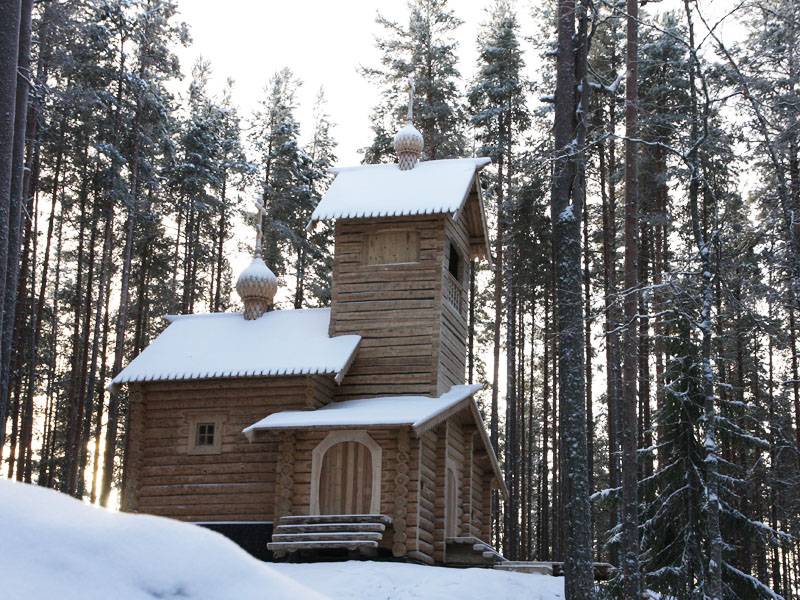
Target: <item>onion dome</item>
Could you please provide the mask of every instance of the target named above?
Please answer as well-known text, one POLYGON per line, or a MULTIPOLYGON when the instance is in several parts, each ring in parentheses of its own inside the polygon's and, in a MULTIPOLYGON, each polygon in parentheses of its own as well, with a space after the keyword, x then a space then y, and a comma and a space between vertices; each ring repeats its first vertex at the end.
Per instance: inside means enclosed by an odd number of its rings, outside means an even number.
POLYGON ((408 79, 409 93, 407 111, 407 124, 400 129, 394 136, 394 146, 398 161, 399 170, 408 170, 413 169, 420 157, 423 149, 423 135, 413 126, 413 110, 415 86, 413 76, 408 79))
POLYGON ((398 165, 401 170, 409 170, 414 168, 421 154, 423 147, 423 136, 410 121, 396 133, 394 137, 394 146, 398 159, 398 165))
POLYGON ((246 320, 253 320, 259 318, 266 312, 272 309, 278 285, 277 277, 267 266, 261 256, 262 239, 263 235, 262 224, 262 218, 268 216, 264 204, 263 199, 253 200, 257 210, 255 222, 256 230, 256 239, 253 258, 249 266, 242 271, 236 283, 236 289, 244 305, 244 311, 243 315, 246 320))
POLYGON ((253 258, 249 266, 242 271, 236 283, 236 289, 244 305, 244 319, 249 320, 257 319, 272 308, 274 297, 277 291, 278 283, 277 277, 267 266, 258 252, 253 258))

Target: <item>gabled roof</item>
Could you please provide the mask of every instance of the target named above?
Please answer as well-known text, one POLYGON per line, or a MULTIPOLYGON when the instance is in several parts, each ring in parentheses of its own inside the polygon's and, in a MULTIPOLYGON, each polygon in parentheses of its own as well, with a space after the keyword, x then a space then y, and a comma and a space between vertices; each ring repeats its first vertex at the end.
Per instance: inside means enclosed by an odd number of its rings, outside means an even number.
MULTIPOLYGON (((424 161, 420 162, 409 170, 400 170, 397 164, 377 164, 335 169, 336 177, 311 216, 310 227, 317 222, 331 219, 389 217, 438 214, 449 214, 457 218, 471 196, 477 195, 480 204, 479 192, 475 190, 475 174, 492 161, 488 158, 465 158, 424 161)), ((486 224, 475 223, 476 228, 486 224)))
POLYGON ((254 320, 245 320, 240 313, 221 313, 173 316, 166 317, 170 324, 152 343, 112 380, 112 385, 136 382, 174 380, 293 375, 332 375, 340 382, 352 360, 361 338, 357 335, 329 337, 330 308, 287 310, 271 311, 254 320))
POLYGON ((457 385, 441 396, 434 398, 427 396, 403 395, 350 400, 332 403, 315 410, 294 410, 274 413, 244 429, 243 433, 252 441, 257 431, 322 428, 320 429, 360 427, 395 427, 410 426, 420 435, 462 410, 468 409, 475 420, 494 472, 502 489, 505 490, 501 471, 473 397, 483 387, 479 385, 457 385))
POLYGON ((320 427, 325 428, 345 426, 391 426, 410 425, 420 433, 432 427, 431 422, 439 415, 471 398, 482 387, 478 385, 460 385, 452 387, 446 394, 436 398, 425 396, 387 396, 364 399, 349 400, 328 404, 316 410, 297 410, 277 412, 247 427, 243 432, 250 437, 256 430, 310 428, 320 427))

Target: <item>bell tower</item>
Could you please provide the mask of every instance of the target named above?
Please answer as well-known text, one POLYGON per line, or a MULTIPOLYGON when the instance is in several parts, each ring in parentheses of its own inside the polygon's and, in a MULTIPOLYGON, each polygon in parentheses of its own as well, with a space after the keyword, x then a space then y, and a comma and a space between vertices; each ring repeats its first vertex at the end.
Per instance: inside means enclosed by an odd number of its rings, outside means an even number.
POLYGON ((490 160, 478 158, 419 161, 423 148, 423 137, 413 124, 413 83, 410 83, 408 122, 395 135, 396 164, 365 165, 337 170, 333 183, 312 215, 311 224, 324 220, 336 220, 330 335, 358 334, 362 339, 356 357, 336 394, 340 400, 388 395, 439 395, 465 380, 469 268, 470 258, 490 256, 478 173, 490 160))

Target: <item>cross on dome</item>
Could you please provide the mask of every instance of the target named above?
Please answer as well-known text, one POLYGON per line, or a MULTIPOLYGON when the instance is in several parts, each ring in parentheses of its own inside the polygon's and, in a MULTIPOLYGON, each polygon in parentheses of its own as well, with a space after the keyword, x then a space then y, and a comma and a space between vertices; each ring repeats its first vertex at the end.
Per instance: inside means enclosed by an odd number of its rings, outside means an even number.
POLYGON ((415 82, 412 74, 408 79, 408 94, 407 119, 408 123, 413 123, 413 109, 415 89, 415 82))
POLYGON ((262 258, 263 219, 267 214, 262 198, 253 201, 257 210, 255 222, 256 234, 256 240, 252 260, 249 266, 240 274, 236 284, 236 289, 244 305, 244 319, 249 320, 257 319, 272 308, 278 282, 276 276, 267 266, 262 258))
POLYGON ((394 146, 398 159, 398 168, 403 171, 413 169, 420 157, 423 147, 423 135, 413 126, 413 110, 415 87, 413 76, 408 77, 408 91, 407 124, 398 131, 394 138, 394 146))

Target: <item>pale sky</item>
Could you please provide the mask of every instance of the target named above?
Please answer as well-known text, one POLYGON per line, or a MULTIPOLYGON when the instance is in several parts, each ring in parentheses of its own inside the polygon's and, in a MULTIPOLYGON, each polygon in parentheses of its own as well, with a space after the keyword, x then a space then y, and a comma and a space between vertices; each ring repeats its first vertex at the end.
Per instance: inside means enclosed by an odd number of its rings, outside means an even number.
MULTIPOLYGON (((369 115, 378 98, 378 92, 358 72, 359 65, 378 65, 378 56, 374 44, 375 35, 381 30, 374 21, 377 13, 405 23, 407 12, 405 0, 297 0, 285 2, 245 0, 179 0, 180 18, 189 25, 193 41, 190 47, 179 51, 183 72, 188 78, 193 63, 200 55, 211 63, 214 75, 214 88, 219 90, 228 76, 235 80, 234 99, 244 118, 255 108, 265 84, 275 71, 287 65, 304 82, 299 94, 300 108, 298 115, 305 136, 311 121, 313 101, 320 86, 324 86, 328 100, 328 111, 336 125, 334 135, 339 143, 338 154, 341 166, 360 162, 358 149, 368 145, 371 137, 369 115)), ((485 20, 484 8, 492 0, 455 0, 450 4, 464 23, 457 32, 460 49, 460 71, 465 78, 472 76, 477 55, 475 39, 481 22, 485 20)), ((517 2, 521 20, 528 20, 528 0, 517 2)), ((532 55, 528 60, 529 68, 535 68, 540 59, 532 55)))
MULTIPOLYGON (((358 72, 359 65, 378 65, 378 57, 373 38, 382 31, 374 21, 379 10, 386 17, 402 22, 408 18, 405 0, 179 0, 180 18, 189 25, 192 41, 190 47, 179 50, 183 73, 187 76, 181 88, 186 90, 192 65, 199 56, 210 62, 213 70, 212 89, 221 90, 226 78, 231 77, 235 81, 234 100, 245 119, 255 107, 269 76, 286 65, 304 82, 299 94, 299 119, 305 136, 311 122, 313 101, 320 86, 324 86, 328 99, 328 111, 336 125, 334 134, 339 144, 338 155, 341 166, 360 162, 359 150, 370 142, 369 115, 378 98, 378 92, 358 72)), ((486 20, 485 10, 493 0, 451 0, 450 6, 464 22, 455 35, 459 43, 459 66, 465 85, 473 75, 477 58, 476 37, 481 23, 486 20)), ((523 36, 538 35, 530 15, 533 6, 542 0, 515 0, 523 36)), ((718 18, 736 4, 735 0, 697 0, 709 19, 718 18)), ((526 63, 530 76, 545 66, 542 58, 530 51, 530 45, 522 39, 521 46, 526 52, 526 63)), ((649 11, 682 10, 682 0, 663 0, 647 6, 649 11)), ((739 29, 733 23, 722 30, 729 35, 738 33, 739 29)))

